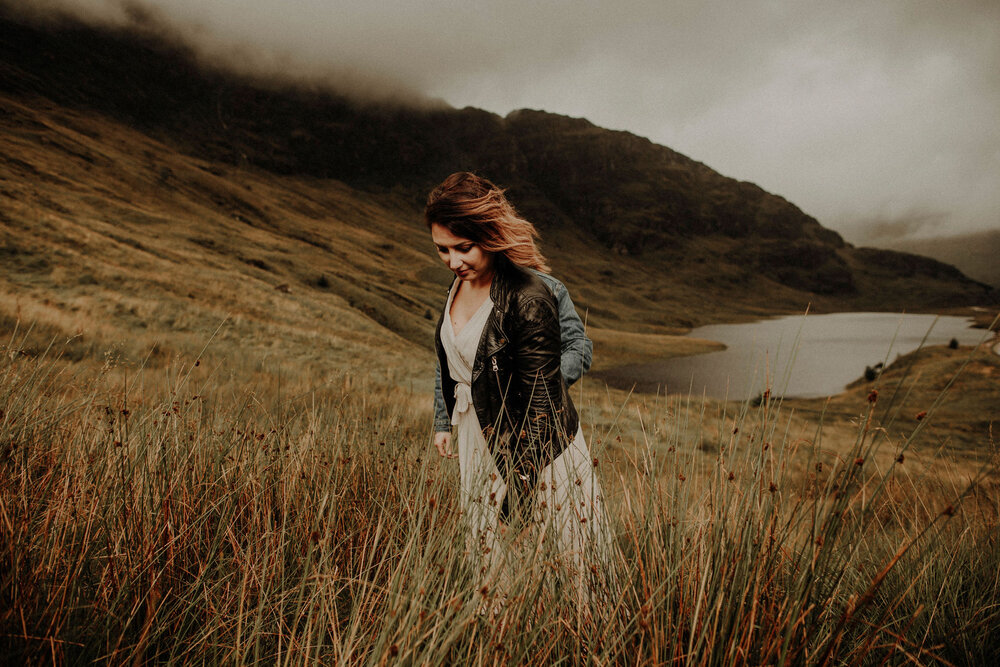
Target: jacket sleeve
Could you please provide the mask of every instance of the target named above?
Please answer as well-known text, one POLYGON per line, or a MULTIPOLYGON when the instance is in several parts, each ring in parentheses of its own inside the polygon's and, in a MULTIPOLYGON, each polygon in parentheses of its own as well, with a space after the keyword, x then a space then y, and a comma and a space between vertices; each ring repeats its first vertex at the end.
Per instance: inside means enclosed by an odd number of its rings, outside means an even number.
POLYGON ((590 368, 592 361, 593 342, 586 336, 584 325, 580 318, 565 286, 557 280, 552 279, 552 290, 557 301, 561 339, 561 369, 567 385, 571 385, 582 377, 590 368))
POLYGON ((433 407, 434 411, 434 432, 451 432, 451 422, 448 416, 446 407, 443 396, 441 374, 440 362, 435 362, 435 378, 434 401, 433 407))

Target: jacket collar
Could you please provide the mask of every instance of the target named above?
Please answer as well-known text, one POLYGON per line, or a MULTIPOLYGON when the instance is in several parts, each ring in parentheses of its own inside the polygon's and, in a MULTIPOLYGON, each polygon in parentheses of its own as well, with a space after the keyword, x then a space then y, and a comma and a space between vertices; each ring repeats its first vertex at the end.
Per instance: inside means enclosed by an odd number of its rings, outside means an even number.
POLYGON ((511 298, 516 283, 521 282, 525 276, 525 270, 509 261, 505 256, 498 254, 496 257, 495 274, 490 290, 490 298, 494 305, 494 308, 501 316, 509 310, 511 298))

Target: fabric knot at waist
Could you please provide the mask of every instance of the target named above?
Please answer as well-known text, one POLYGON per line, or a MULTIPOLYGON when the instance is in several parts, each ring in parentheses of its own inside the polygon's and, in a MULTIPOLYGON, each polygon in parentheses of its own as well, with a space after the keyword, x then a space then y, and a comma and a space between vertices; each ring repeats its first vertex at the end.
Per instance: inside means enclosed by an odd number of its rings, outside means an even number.
POLYGON ((459 382, 455 386, 455 404, 452 416, 452 425, 458 424, 459 416, 466 412, 472 404, 471 385, 459 382))

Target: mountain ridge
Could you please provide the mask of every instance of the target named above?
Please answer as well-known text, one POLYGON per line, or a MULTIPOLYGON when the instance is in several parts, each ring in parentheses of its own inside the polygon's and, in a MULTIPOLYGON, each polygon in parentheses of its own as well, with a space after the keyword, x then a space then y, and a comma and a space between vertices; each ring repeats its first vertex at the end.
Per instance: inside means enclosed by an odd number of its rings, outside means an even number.
POLYGON ((997 260, 1000 255, 1000 229, 921 239, 904 238, 896 240, 881 239, 873 241, 876 245, 898 251, 926 256, 960 268, 967 276, 1000 289, 1000 264, 997 260))

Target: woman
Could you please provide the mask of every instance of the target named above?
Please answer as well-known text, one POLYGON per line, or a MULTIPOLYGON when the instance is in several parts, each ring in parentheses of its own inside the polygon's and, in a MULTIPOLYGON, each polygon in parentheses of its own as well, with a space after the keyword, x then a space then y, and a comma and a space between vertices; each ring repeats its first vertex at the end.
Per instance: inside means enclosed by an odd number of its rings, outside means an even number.
MULTIPOLYGON (((462 506, 472 526, 470 546, 481 554, 492 571, 501 565, 506 548, 498 534, 511 525, 520 534, 526 526, 539 526, 539 544, 552 536, 557 550, 579 566, 601 523, 600 491, 591 458, 561 370, 560 312, 557 300, 538 271, 549 270, 535 244, 536 229, 518 216, 499 188, 474 174, 465 172, 453 174, 430 193, 424 215, 440 257, 456 275, 435 338, 445 408, 455 430, 459 462, 462 506)), ((449 432, 438 431, 433 442, 443 456, 452 456, 449 432)))

